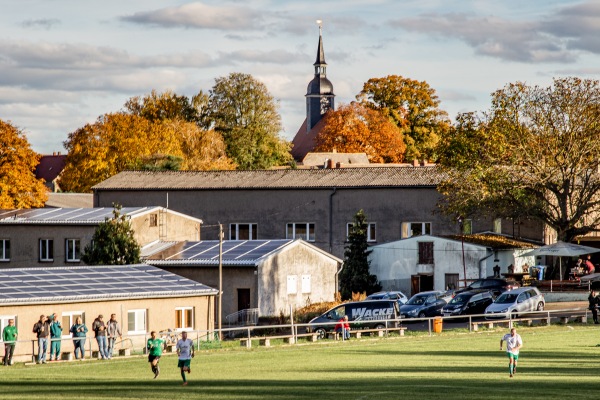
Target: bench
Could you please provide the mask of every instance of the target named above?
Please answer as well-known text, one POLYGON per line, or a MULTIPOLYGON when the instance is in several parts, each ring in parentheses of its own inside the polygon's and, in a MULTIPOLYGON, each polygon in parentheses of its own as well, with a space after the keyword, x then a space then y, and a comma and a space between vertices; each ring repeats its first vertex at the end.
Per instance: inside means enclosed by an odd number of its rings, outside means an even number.
POLYGON ((331 332, 327 332, 327 337, 328 339, 339 340, 339 336, 340 336, 338 332, 332 331, 331 332))
POLYGON ((74 360, 73 359, 73 355, 72 353, 67 351, 63 351, 61 354, 61 360, 70 361, 74 360))
POLYGON ((270 341, 274 339, 283 339, 284 343, 290 344, 294 344, 295 342, 294 337, 290 335, 286 335, 284 336, 278 336, 264 337, 259 339, 259 345, 262 345, 266 347, 270 347, 270 341))
POLYGON ((489 329, 493 329, 496 322, 492 321, 481 321, 477 322, 472 322, 472 330, 474 331, 478 331, 480 324, 481 326, 485 326, 489 329))
POLYGON ((174 344, 167 344, 165 347, 165 352, 170 353, 176 352, 176 345, 174 344))
POLYGON ((319 334, 312 332, 314 333, 310 333, 298 334, 297 333, 296 338, 300 338, 304 337, 310 342, 316 342, 318 339, 319 334))
POLYGON ((118 355, 121 356, 130 356, 131 354, 131 350, 129 349, 119 349, 118 351, 118 355))
POLYGON ((251 339, 247 338, 240 338, 240 346, 248 348, 251 348, 251 339))

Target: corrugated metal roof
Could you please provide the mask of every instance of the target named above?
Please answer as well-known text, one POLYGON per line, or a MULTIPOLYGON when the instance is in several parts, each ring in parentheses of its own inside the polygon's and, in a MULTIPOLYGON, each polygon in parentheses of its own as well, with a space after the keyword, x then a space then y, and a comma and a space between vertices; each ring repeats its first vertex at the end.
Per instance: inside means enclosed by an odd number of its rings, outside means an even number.
POLYGON ((156 241, 143 246, 141 249, 140 258, 144 259, 152 255, 165 250, 175 245, 180 242, 174 241, 156 241))
POLYGON ((300 169, 221 171, 124 171, 94 186, 94 190, 152 190, 159 189, 178 190, 201 189, 274 189, 319 188, 396 187, 436 187, 445 175, 436 166, 419 166, 413 167, 344 168, 336 169, 300 169))
MULTIPOLYGON (((248 240, 238 241, 228 240, 222 242, 222 264, 226 266, 254 266, 262 259, 278 251, 293 242, 293 240, 283 239, 276 240, 248 240)), ((151 265, 200 265, 211 266, 218 265, 219 259, 219 240, 208 240, 210 241, 186 242, 176 248, 177 251, 160 259, 154 258, 150 254, 145 261, 151 265)))
MULTIPOLYGON (((0 210, 0 224, 98 224, 113 217, 113 208, 35 208, 33 209, 26 209, 0 210)), ((122 215, 126 215, 132 218, 144 213, 150 212, 161 207, 124 207, 120 210, 122 215)))
POLYGON ((0 304, 11 304, 53 302, 67 302, 143 298, 171 297, 209 295, 216 295, 218 291, 205 285, 146 264, 111 266, 90 266, 68 267, 0 269, 0 304))

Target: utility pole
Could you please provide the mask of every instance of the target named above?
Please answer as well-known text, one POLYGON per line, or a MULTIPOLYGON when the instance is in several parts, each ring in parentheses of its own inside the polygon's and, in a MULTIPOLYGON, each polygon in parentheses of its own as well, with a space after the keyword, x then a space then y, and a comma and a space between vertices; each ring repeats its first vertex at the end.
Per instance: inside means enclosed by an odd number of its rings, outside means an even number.
POLYGON ((467 285, 466 266, 465 262, 464 243, 464 218, 461 216, 457 217, 460 227, 461 242, 462 252, 463 276, 464 276, 464 286, 462 287, 466 287, 467 285))
POLYGON ((219 223, 219 284, 218 307, 218 322, 219 336, 219 340, 222 341, 222 294, 222 256, 223 234, 223 228, 221 223, 219 223))

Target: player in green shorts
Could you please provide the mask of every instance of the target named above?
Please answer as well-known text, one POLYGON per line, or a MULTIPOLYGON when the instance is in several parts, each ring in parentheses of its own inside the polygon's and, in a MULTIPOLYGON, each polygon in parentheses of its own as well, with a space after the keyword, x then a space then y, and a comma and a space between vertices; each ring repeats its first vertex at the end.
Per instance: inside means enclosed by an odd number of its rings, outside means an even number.
POLYGON ((151 338, 147 340, 148 360, 151 364, 151 369, 154 374, 154 379, 156 379, 160 373, 160 369, 158 365, 160 357, 161 357, 164 345, 164 340, 156 337, 156 332, 152 330, 151 334, 151 338))
POLYGON ((188 383, 186 379, 185 372, 190 373, 191 371, 190 364, 191 366, 191 360, 194 356, 194 345, 192 340, 187 338, 187 332, 183 331, 182 334, 182 338, 177 343, 176 348, 179 358, 178 362, 178 366, 181 370, 181 374, 183 381, 183 386, 187 386, 188 383))
POLYGON ((512 328, 509 334, 504 335, 500 342, 500 350, 504 349, 503 348, 503 343, 505 340, 507 344, 506 351, 507 355, 509 359, 509 376, 512 378, 516 373, 517 362, 519 357, 519 351, 523 344, 523 342, 520 335, 516 333, 516 329, 512 328))

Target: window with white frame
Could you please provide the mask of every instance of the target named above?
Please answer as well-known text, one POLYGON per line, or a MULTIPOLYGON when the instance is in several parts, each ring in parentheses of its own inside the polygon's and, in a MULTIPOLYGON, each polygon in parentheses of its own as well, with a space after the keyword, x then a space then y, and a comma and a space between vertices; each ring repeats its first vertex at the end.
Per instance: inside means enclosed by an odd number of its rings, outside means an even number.
POLYGON ((302 293, 304 294, 311 293, 311 275, 302 275, 302 283, 301 281, 302 287, 302 293))
MULTIPOLYGON (((16 316, 14 315, 0 315, 0 332, 3 332, 5 327, 9 325, 9 320, 11 319, 15 320, 15 326, 17 322, 16 320, 16 316)), ((3 340, 3 335, 0 334, 0 342, 4 341, 3 340)))
POLYGON ((231 223, 230 225, 229 240, 257 240, 257 223, 231 223))
POLYGON ((415 236, 428 235, 432 235, 431 222, 403 222, 402 225, 401 238, 407 238, 415 236))
POLYGON ((194 321, 194 307, 177 307, 175 310, 175 328, 179 330, 188 329, 193 329, 194 321))
POLYGON ((128 333, 133 334, 146 333, 146 309, 137 309, 133 310, 128 310, 128 333))
POLYGON ((84 324, 85 322, 84 315, 84 311, 72 311, 68 312, 62 312, 62 319, 63 337, 72 337, 70 330, 71 326, 76 323, 76 318, 81 317, 84 324))
POLYGON ((42 261, 53 261, 53 239, 40 239, 39 242, 39 260, 42 261))
POLYGON ((315 223, 288 223, 286 231, 286 239, 293 239, 300 238, 307 241, 315 241, 315 223))
POLYGON ((65 251, 66 257, 66 262, 79 262, 80 260, 80 239, 66 239, 66 247, 65 251))
POLYGON ((0 262, 5 261, 10 261, 10 240, 8 239, 0 239, 0 262))
POLYGON ((296 294, 297 292, 297 276, 295 275, 288 275, 287 280, 287 294, 289 295, 296 294))
MULTIPOLYGON (((375 242, 376 240, 376 223, 372 222, 368 223, 367 224, 367 241, 370 242, 375 242)), ((354 223, 347 223, 346 241, 347 240, 348 240, 351 231, 354 225, 354 223)))

